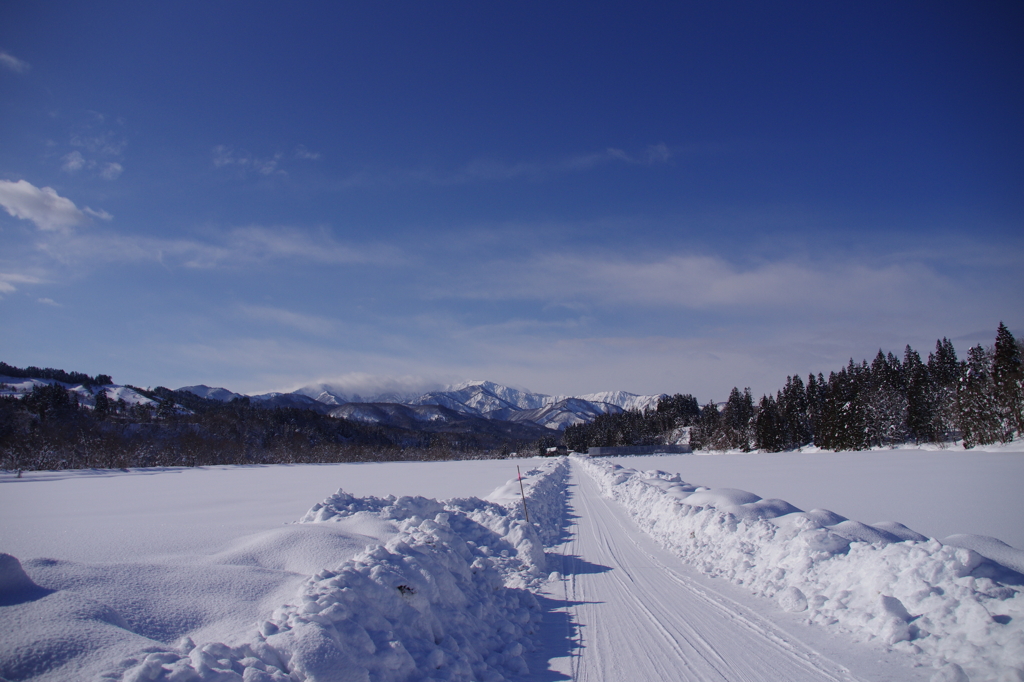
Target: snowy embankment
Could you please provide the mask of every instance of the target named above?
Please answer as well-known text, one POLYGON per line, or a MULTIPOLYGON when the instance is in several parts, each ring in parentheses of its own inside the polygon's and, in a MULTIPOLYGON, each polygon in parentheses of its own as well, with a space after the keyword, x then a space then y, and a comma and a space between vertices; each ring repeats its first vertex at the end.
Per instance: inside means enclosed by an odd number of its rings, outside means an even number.
MULTIPOLYGON (((322 570, 303 584, 295 601, 280 607, 250 635, 235 643, 214 642, 197 645, 187 638, 176 646, 146 651, 126 660, 105 675, 106 679, 217 682, 387 681, 427 678, 441 680, 499 680, 527 672, 523 654, 535 646, 531 636, 540 618, 538 602, 526 588, 537 584, 544 576, 543 538, 556 533, 561 514, 536 516, 550 526, 526 523, 521 498, 510 494, 520 483, 512 480, 485 500, 465 498, 442 501, 420 497, 357 498, 340 491, 313 507, 299 523, 330 523, 356 517, 396 523, 398 531, 386 544, 370 547, 338 566, 322 570)), ((567 459, 547 461, 524 473, 527 509, 560 509, 568 467, 567 459)))
MULTIPOLYGON (((1020 575, 986 559, 971 549, 944 545, 896 523, 866 525, 824 510, 802 511, 780 499, 763 499, 749 492, 729 488, 710 489, 685 483, 678 475, 658 471, 640 472, 605 461, 577 458, 579 465, 598 482, 604 493, 622 504, 641 528, 701 572, 743 585, 762 596, 775 599, 784 610, 806 614, 807 621, 841 629, 861 640, 876 641, 914 656, 923 664, 939 666, 938 680, 1024 680, 1024 602, 1020 575)), ((1004 545, 1002 561, 1019 570, 1024 568, 1024 553, 1004 545)))

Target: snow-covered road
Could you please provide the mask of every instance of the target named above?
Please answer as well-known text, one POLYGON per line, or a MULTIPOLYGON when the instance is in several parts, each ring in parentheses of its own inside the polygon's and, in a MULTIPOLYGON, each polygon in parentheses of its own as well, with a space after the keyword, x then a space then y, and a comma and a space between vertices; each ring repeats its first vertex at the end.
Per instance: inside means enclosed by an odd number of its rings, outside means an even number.
MULTIPOLYGON (((619 504, 603 496, 595 482, 574 464, 569 489, 570 526, 548 568, 562 572, 563 580, 550 582, 545 594, 567 617, 553 619, 565 632, 548 634, 557 644, 542 652, 548 660, 549 679, 595 680, 778 681, 813 681, 870 679, 893 663, 874 660, 858 675, 731 597, 689 574, 679 560, 639 530, 619 504)), ((908 669, 908 680, 918 677, 908 669)))

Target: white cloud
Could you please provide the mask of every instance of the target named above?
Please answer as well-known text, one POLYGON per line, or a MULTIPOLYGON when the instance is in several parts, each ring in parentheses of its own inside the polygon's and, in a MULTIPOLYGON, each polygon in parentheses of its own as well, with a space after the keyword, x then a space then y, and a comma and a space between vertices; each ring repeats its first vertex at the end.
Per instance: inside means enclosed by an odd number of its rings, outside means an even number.
POLYGON ((632 165, 652 165, 669 162, 673 154, 663 142, 655 145, 649 145, 640 156, 634 156, 621 149, 613 148, 608 148, 603 152, 571 157, 556 163, 555 168, 561 170, 586 170, 608 162, 619 161, 632 165))
POLYGON ((230 148, 225 145, 218 145, 212 149, 212 161, 215 167, 220 168, 234 165, 243 171, 250 169, 262 175, 268 176, 274 174, 287 174, 282 170, 278 169, 278 163, 283 155, 278 153, 268 158, 259 158, 246 153, 237 154, 230 148))
POLYGON ((277 171, 277 164, 281 156, 279 153, 272 158, 268 159, 253 159, 252 162, 253 168, 262 175, 269 175, 277 171))
POLYGON ((24 180, 13 182, 0 180, 0 203, 10 215, 18 218, 30 220, 36 224, 39 229, 46 231, 67 231, 73 227, 84 223, 88 220, 85 214, 77 208, 71 200, 59 196, 53 188, 48 187, 38 188, 24 180))
POLYGON ((948 280, 934 269, 915 262, 875 265, 836 260, 827 265, 814 265, 798 261, 778 260, 742 267, 717 256, 676 254, 652 258, 631 258, 602 254, 565 255, 544 253, 518 262, 488 263, 486 268, 461 270, 433 292, 432 296, 489 300, 536 300, 558 305, 585 306, 665 307, 680 310, 742 310, 763 312, 802 309, 834 309, 843 305, 849 310, 899 310, 916 300, 938 302, 955 293, 948 280), (511 280, 502 273, 517 272, 519 276, 511 280))
POLYGON ((212 160, 215 167, 221 167, 233 164, 237 162, 232 151, 224 145, 218 145, 212 149, 212 160))
POLYGON ((468 162, 459 170, 447 171, 429 167, 411 171, 376 172, 371 170, 363 170, 351 175, 339 184, 344 188, 409 183, 426 183, 445 186, 465 184, 475 182, 511 180, 521 178, 536 180, 560 174, 586 171, 605 164, 619 162, 631 165, 654 165, 668 162, 672 157, 672 151, 663 143, 647 146, 641 155, 632 155, 622 149, 610 148, 594 153, 574 155, 541 161, 508 163, 491 159, 478 159, 468 162))
POLYGON ((100 172, 100 176, 108 180, 115 180, 123 171, 123 167, 120 163, 114 162, 109 162, 104 164, 100 172))
POLYGON ((89 207, 85 207, 83 210, 84 213, 102 220, 108 221, 112 220, 113 216, 109 213, 103 210, 94 210, 89 207))
POLYGON ((107 131, 95 132, 91 129, 72 134, 70 144, 75 147, 79 147, 91 153, 103 155, 109 157, 120 157, 123 153, 128 144, 127 140, 114 131, 107 131))
POLYGON ((32 276, 13 273, 6 273, 0 272, 0 295, 14 293, 18 289, 13 285, 18 284, 36 284, 42 281, 40 278, 32 276))
POLYGON ((65 172, 74 173, 86 166, 86 162, 81 152, 75 150, 62 157, 63 163, 61 167, 65 172))
POLYGON ((39 298, 36 302, 47 305, 57 307, 62 307, 61 305, 50 298, 39 298))
POLYGON ((28 63, 15 57, 4 51, 0 51, 0 65, 15 73, 21 74, 27 72, 31 68, 28 63))
MULTIPOLYGON (((270 228, 259 226, 251 226, 223 232, 213 232, 207 240, 189 239, 168 239, 104 232, 86 234, 64 234, 36 244, 40 250, 65 265, 153 261, 169 266, 203 269, 222 267, 245 267, 277 260, 286 260, 322 264, 399 264, 402 259, 390 246, 374 246, 359 248, 338 242, 325 231, 308 231, 290 228, 270 228)), ((109 219, 109 213, 85 209, 100 219, 109 219)))
POLYGON ((336 321, 327 318, 299 313, 284 309, 261 306, 247 306, 241 306, 241 311, 244 316, 257 321, 268 322, 293 328, 309 334, 320 335, 328 335, 336 329, 336 321))
POLYGON ((351 372, 342 375, 320 379, 300 385, 294 386, 291 390, 303 388, 312 388, 316 390, 326 390, 348 396, 372 397, 386 394, 409 395, 421 395, 434 390, 439 390, 452 383, 457 383, 457 378, 445 381, 415 375, 395 376, 386 376, 360 372, 351 372))
POLYGON ((322 155, 318 152, 313 152, 307 149, 305 145, 298 145, 295 150, 295 158, 305 160, 318 160, 322 155))

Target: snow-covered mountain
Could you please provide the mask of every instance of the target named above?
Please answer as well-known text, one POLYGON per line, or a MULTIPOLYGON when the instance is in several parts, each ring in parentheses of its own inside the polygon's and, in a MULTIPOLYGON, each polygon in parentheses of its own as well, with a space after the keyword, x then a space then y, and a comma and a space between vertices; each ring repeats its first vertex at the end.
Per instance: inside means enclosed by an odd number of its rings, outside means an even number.
POLYGON ((573 398, 592 403, 600 403, 614 405, 624 410, 655 410, 660 399, 667 396, 666 394, 650 395, 638 395, 623 391, 612 391, 587 394, 576 396, 560 396, 551 400, 559 401, 569 398, 573 398))
MULTIPOLYGON (((381 405, 387 404, 417 407, 437 406, 469 416, 521 423, 531 423, 555 430, 562 430, 571 425, 590 422, 600 415, 636 409, 641 410, 655 409, 663 395, 638 395, 623 391, 600 392, 576 396, 567 395, 553 396, 522 390, 487 381, 478 380, 465 382, 422 394, 413 394, 394 391, 365 395, 345 392, 342 387, 322 382, 305 386, 290 393, 271 393, 249 396, 251 400, 276 407, 302 407, 362 421, 395 422, 415 421, 408 413, 382 410, 381 405)), ((227 401, 243 396, 225 389, 201 385, 181 388, 202 397, 227 401)))
POLYGON ((486 381, 471 381, 449 387, 440 391, 429 392, 413 400, 411 404, 423 405, 430 404, 442 405, 460 412, 484 416, 491 412, 507 409, 520 410, 531 410, 543 407, 549 396, 527 392, 486 381))
POLYGON ((500 410, 487 413, 488 417, 494 419, 502 419, 515 422, 531 422, 551 429, 562 430, 569 426, 592 422, 598 415, 620 413, 624 410, 618 406, 609 403, 593 402, 577 398, 568 398, 530 410, 500 410))
POLYGON ((596 393, 579 396, 552 396, 524 391, 485 381, 470 381, 426 394, 415 400, 412 404, 430 404, 441 405, 460 412, 511 421, 529 421, 556 430, 563 430, 569 425, 591 422, 600 414, 615 413, 633 409, 656 409, 659 400, 665 395, 642 396, 622 391, 596 393))
POLYGON ((177 391, 186 391, 202 398, 225 402, 244 397, 240 394, 236 393, 224 388, 215 388, 204 385, 197 385, 195 386, 188 386, 177 389, 177 391))

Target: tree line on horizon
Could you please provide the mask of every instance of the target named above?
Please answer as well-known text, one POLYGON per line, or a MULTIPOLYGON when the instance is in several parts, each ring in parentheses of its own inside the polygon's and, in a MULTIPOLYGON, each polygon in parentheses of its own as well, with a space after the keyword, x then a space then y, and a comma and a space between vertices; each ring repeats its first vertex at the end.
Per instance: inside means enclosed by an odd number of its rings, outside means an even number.
MULTIPOLYGON (((243 397, 226 403, 160 387, 152 390, 129 386, 155 402, 146 404, 127 404, 123 399, 111 400, 104 389, 95 392, 95 405, 89 408, 79 403, 78 394, 57 383, 36 386, 22 397, 0 396, 0 469, 13 471, 53 469, 255 464, 464 459, 502 457, 527 446, 522 439, 471 431, 430 433, 331 417, 312 410, 290 407, 264 407, 243 397)), ((87 376, 55 370, 32 368, 4 376, 53 379, 64 383, 66 377, 87 376)))
POLYGON ((778 452, 813 445, 828 450, 860 450, 908 443, 945 443, 961 441, 965 447, 1009 441, 1024 433, 1024 347, 1001 322, 993 346, 986 348, 979 344, 969 349, 966 358, 960 361, 950 340, 940 339, 926 361, 908 344, 901 358, 880 350, 872 362, 850 360, 847 366, 826 376, 810 374, 806 383, 797 375, 787 377, 786 384, 773 395, 765 394, 756 404, 749 389, 733 388, 721 409, 713 400, 700 409, 691 394, 662 398, 656 410, 627 412, 599 416, 594 422, 567 427, 563 440, 569 449, 584 452, 590 447, 664 444, 679 435, 682 428, 689 427, 689 443, 694 449, 778 452))

